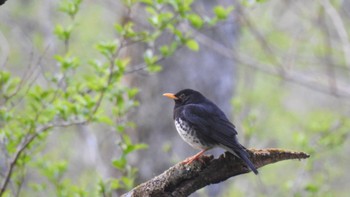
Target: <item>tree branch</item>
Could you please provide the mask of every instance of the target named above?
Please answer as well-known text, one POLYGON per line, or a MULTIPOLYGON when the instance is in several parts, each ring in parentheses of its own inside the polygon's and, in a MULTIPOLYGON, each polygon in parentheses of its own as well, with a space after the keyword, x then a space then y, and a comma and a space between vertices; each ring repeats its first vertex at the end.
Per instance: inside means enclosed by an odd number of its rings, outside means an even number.
POLYGON ((321 3, 321 4, 324 8, 326 12, 329 16, 332 22, 331 24, 335 26, 334 27, 339 37, 342 45, 344 56, 346 66, 350 69, 350 44, 348 34, 344 22, 336 9, 331 3, 329 0, 322 0, 321 3))
POLYGON ((229 59, 231 59, 243 65, 245 65, 262 72, 266 73, 270 75, 278 76, 287 81, 292 82, 295 84, 298 84, 316 91, 336 96, 339 98, 343 98, 347 99, 350 98, 350 88, 344 84, 346 84, 345 82, 341 83, 339 80, 338 84, 337 89, 334 90, 337 92, 330 91, 331 88, 326 84, 321 83, 317 78, 310 73, 305 74, 299 71, 292 71, 294 70, 285 71, 282 76, 280 72, 276 70, 274 65, 262 63, 256 60, 250 55, 246 55, 234 49, 228 48, 212 39, 199 32, 196 35, 196 39, 202 44, 208 47, 219 54, 220 54, 229 59))
MULTIPOLYGON (((161 196, 165 197, 176 196, 187 196, 199 189, 211 184, 218 183, 238 175, 250 172, 250 171, 241 160, 227 152, 216 159, 213 159, 213 156, 202 156, 201 158, 204 162, 197 161, 187 166, 180 163, 177 164, 156 177, 136 187, 127 193, 122 196, 124 197, 138 197, 143 196, 156 197, 161 196)), ((283 160, 296 159, 305 159, 311 156, 303 152, 297 152, 281 149, 269 148, 267 149, 249 149, 250 154, 250 158, 257 168, 283 160)))
MULTIPOLYGON (((28 138, 27 140, 23 141, 22 145, 18 146, 17 150, 10 162, 8 169, 5 175, 0 188, 0 197, 2 197, 5 192, 13 174, 13 172, 17 164, 20 157, 23 153, 34 140, 38 138, 38 136, 44 132, 46 132, 53 128, 60 127, 68 127, 74 125, 79 125, 88 122, 85 120, 82 121, 72 122, 63 122, 58 124, 50 123, 44 126, 37 128, 35 133, 28 138)), ((37 119, 34 121, 37 122, 37 119)))

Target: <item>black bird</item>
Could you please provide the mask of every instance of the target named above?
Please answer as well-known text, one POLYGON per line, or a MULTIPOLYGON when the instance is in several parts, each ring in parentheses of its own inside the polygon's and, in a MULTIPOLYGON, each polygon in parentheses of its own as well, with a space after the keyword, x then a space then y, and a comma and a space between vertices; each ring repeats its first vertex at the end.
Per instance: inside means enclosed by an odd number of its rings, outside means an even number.
POLYGON ((200 92, 190 89, 184 89, 175 94, 167 93, 162 95, 175 100, 175 104, 173 116, 175 122, 175 126, 179 134, 183 140, 193 147, 202 151, 193 156, 186 159, 181 163, 189 164, 198 158, 206 151, 215 147, 220 147, 241 158, 252 171, 256 174, 259 174, 253 163, 249 160, 249 155, 245 147, 239 143, 236 136, 237 132, 234 125, 230 122, 224 113, 212 102, 205 97, 200 92))

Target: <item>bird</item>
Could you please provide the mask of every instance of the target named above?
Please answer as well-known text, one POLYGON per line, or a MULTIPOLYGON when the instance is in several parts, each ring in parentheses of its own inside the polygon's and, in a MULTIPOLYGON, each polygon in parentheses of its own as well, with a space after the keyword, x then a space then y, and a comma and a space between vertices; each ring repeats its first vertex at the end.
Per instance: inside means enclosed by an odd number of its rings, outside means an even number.
POLYGON ((255 166, 249 158, 249 155, 246 148, 238 142, 236 128, 228 119, 222 110, 215 104, 200 93, 200 92, 190 89, 183 89, 176 93, 165 93, 162 95, 174 100, 175 104, 173 112, 173 117, 176 129, 183 140, 195 149, 202 150, 195 155, 186 159, 180 163, 189 164, 201 157, 206 151, 216 147, 220 147, 243 160, 250 170, 257 174, 259 174, 255 166))

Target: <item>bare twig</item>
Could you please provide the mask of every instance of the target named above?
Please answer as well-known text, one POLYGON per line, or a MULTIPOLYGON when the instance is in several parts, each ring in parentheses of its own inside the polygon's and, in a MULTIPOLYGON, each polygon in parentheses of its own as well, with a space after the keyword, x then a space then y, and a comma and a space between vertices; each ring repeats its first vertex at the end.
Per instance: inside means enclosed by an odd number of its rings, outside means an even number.
POLYGON ((197 32, 196 38, 200 43, 219 54, 220 54, 229 59, 235 60, 241 64, 248 66, 262 72, 272 75, 280 77, 283 79, 303 86, 323 93, 335 96, 339 96, 341 98, 350 98, 350 91, 349 87, 338 85, 336 92, 330 91, 329 87, 317 81, 316 79, 312 78, 312 75, 308 74, 307 75, 299 72, 294 71, 290 71, 286 72, 282 75, 277 71, 273 65, 264 64, 259 62, 255 60, 250 56, 245 55, 233 49, 228 48, 203 34, 197 32))
MULTIPOLYGON (((139 71, 143 70, 147 68, 147 64, 145 63, 140 63, 140 64, 133 66, 129 67, 131 68, 127 70, 126 69, 125 74, 129 74, 139 71)), ((159 59, 154 62, 155 64, 160 62, 166 58, 162 56, 163 57, 157 58, 159 59)))
POLYGON ((335 64, 332 58, 333 52, 332 44, 331 33, 329 29, 326 24, 326 18, 323 10, 320 10, 318 20, 320 25, 319 25, 323 32, 325 32, 324 41, 325 43, 324 56, 322 59, 325 63, 326 61, 326 66, 328 77, 328 83, 330 91, 336 94, 338 86, 337 83, 336 74, 334 66, 335 64))
POLYGON ((271 58, 272 58, 273 62, 276 63, 276 70, 282 75, 286 72, 284 68, 284 65, 280 63, 280 61, 275 54, 275 53, 272 47, 266 40, 264 37, 264 36, 254 25, 251 21, 250 17, 248 15, 244 10, 240 4, 237 5, 238 14, 240 18, 250 31, 257 41, 263 52, 271 58))
POLYGON ((28 138, 28 139, 24 141, 22 145, 18 147, 18 148, 10 162, 9 168, 6 173, 0 189, 0 196, 2 196, 3 195, 5 191, 13 173, 13 171, 20 157, 30 144, 40 135, 47 131, 48 131, 53 128, 62 127, 68 127, 68 126, 84 124, 86 123, 86 120, 81 120, 83 121, 69 122, 50 123, 48 124, 37 128, 35 133, 29 137, 28 138))
MULTIPOLYGON (((10 95, 7 99, 8 100, 15 96, 23 89, 25 84, 28 84, 28 87, 23 91, 25 91, 23 95, 27 95, 27 94, 39 76, 40 72, 38 70, 38 72, 33 78, 31 81, 29 81, 32 76, 34 75, 36 69, 37 71, 48 49, 48 46, 40 56, 34 65, 36 65, 36 67, 32 68, 32 67, 29 63, 27 71, 24 72, 26 73, 22 76, 21 80, 14 93, 10 95), (25 74, 28 73, 30 74, 25 74)), ((20 97, 17 102, 11 106, 10 110, 11 110, 20 104, 23 100, 25 96, 20 97)), ((31 59, 30 63, 32 61, 31 59)))
POLYGON ((345 62, 349 69, 350 69, 350 44, 348 34, 345 27, 344 23, 336 9, 333 6, 329 1, 330 0, 322 0, 321 3, 324 8, 332 21, 334 26, 341 41, 344 54, 344 56, 345 62))
POLYGON ((6 38, 2 33, 0 30, 0 39, 1 49, 2 53, 0 53, 0 68, 1 70, 4 69, 5 66, 8 60, 9 53, 10 49, 9 51, 9 45, 6 38))

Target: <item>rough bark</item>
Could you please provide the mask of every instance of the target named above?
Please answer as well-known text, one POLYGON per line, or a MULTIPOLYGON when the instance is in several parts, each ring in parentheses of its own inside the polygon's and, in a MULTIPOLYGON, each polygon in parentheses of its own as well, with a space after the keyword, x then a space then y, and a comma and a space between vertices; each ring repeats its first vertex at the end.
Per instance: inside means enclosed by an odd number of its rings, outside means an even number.
MULTIPOLYGON (((185 165, 178 163, 161 174, 146 182, 139 185, 127 193, 122 196, 126 197, 145 197, 143 196, 152 197, 167 197, 174 196, 178 197, 187 196, 199 189, 208 185, 221 182, 231 177, 250 172, 250 171, 241 160, 227 152, 216 159, 213 159, 213 156, 202 156, 200 161, 196 161, 189 165, 185 165)), ((257 168, 283 160, 296 159, 305 159, 311 156, 303 152, 297 152, 281 149, 269 148, 267 149, 249 149, 251 160, 257 168)))

